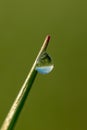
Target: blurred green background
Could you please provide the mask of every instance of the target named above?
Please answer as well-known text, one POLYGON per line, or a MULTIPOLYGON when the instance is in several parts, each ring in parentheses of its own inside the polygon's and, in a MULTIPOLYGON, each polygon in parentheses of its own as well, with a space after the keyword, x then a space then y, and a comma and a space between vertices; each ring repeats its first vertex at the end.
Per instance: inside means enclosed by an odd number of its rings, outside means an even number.
POLYGON ((34 1, 24 0, 26 1, 20 0, 14 0, 16 1, 8 0, 0 0, 0 125, 1 125, 8 112, 24 81, 32 65, 43 42, 46 35, 49 34, 51 35, 50 45, 49 46, 48 51, 51 55, 53 59, 55 66, 54 70, 50 74, 46 75, 42 75, 38 74, 22 111, 14 130, 87 130, 87 1, 85 0, 81 1, 77 0, 47 0, 39 1, 41 0, 34 1))

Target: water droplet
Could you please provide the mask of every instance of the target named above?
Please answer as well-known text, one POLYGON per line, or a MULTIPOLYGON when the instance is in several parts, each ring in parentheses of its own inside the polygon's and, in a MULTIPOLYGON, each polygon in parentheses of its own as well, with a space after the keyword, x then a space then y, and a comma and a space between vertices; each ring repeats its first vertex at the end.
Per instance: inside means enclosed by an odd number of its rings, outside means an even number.
POLYGON ((43 74, 47 74, 51 72, 53 70, 54 66, 52 63, 52 60, 50 56, 45 52, 43 53, 42 53, 40 57, 37 61, 37 65, 35 69, 36 70, 40 73, 43 74))

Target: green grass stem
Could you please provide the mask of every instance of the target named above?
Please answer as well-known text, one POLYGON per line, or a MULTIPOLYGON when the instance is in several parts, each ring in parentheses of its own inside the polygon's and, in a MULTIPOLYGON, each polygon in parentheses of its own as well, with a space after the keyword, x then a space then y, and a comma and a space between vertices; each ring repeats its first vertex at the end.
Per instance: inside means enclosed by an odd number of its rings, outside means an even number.
POLYGON ((36 64, 37 66, 37 61, 40 57, 41 55, 46 49, 48 45, 50 38, 49 34, 48 36, 46 36, 45 40, 39 52, 33 65, 25 81, 18 94, 9 112, 8 113, 8 114, 3 123, 0 130, 12 130, 14 128, 14 124, 15 125, 19 115, 24 105, 25 101, 27 98, 29 92, 33 83, 38 72, 35 70, 36 64))

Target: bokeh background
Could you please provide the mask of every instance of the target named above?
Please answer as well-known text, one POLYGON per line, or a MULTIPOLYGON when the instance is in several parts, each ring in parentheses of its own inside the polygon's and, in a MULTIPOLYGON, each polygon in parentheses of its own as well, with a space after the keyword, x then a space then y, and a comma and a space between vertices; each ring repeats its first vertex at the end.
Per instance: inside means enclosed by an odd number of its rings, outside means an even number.
POLYGON ((53 59, 55 66, 54 70, 48 75, 41 75, 39 73, 35 81, 27 99, 24 107, 21 113, 17 123, 14 130, 87 130, 87 1, 85 0, 81 1, 77 0, 46 0, 40 1, 30 0, 0 0, 0 125, 1 125, 7 114, 25 79, 32 65, 43 42, 46 35, 50 33, 51 37, 50 44, 48 48, 48 51, 51 55, 53 59))

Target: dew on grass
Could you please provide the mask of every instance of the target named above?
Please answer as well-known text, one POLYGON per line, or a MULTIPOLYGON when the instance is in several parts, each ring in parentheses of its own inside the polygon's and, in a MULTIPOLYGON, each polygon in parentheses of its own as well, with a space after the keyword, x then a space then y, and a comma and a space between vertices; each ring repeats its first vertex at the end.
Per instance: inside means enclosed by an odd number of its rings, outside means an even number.
POLYGON ((54 66, 52 62, 52 61, 51 57, 46 53, 48 52, 43 52, 45 53, 42 53, 40 57, 37 61, 37 64, 35 70, 40 73, 43 74, 47 74, 51 72, 53 70, 54 66))

